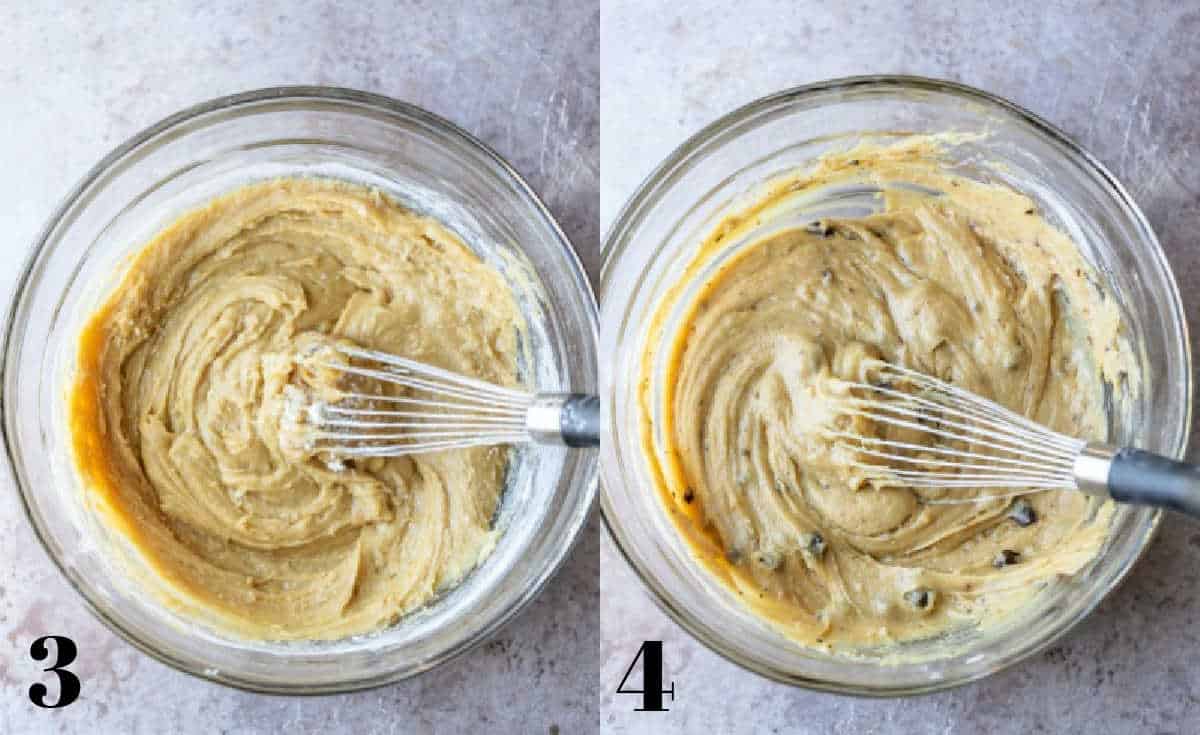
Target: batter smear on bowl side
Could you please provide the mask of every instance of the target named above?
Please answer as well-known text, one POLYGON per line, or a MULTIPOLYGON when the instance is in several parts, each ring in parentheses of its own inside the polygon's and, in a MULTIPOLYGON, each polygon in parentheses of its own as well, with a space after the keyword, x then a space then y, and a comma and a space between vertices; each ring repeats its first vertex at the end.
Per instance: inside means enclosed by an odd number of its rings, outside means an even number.
POLYGON ((335 393, 345 374, 307 366, 304 358, 336 339, 403 356, 503 385, 516 386, 521 315, 506 280, 438 222, 410 211, 378 191, 328 179, 283 178, 246 185, 178 218, 133 257, 116 288, 86 322, 78 341, 77 376, 68 403, 75 459, 91 506, 156 580, 156 591, 167 603, 237 636, 260 639, 332 639, 379 629, 458 582, 491 552, 498 532, 492 524, 504 483, 509 449, 485 447, 404 457, 330 462, 288 438, 286 417, 297 391, 335 393))
POLYGON ((1074 574, 1099 553, 1108 533, 1113 507, 1078 492, 1044 492, 994 499, 995 490, 925 490, 877 486, 863 477, 829 435, 839 380, 870 380, 867 367, 878 358, 927 373, 987 397, 1058 431, 1086 439, 1107 439, 1106 390, 1116 399, 1139 388, 1136 364, 1117 306, 1073 241, 1042 218, 1030 198, 1002 184, 977 180, 946 170, 935 138, 917 138, 885 147, 866 145, 821 159, 811 170, 772 181, 760 199, 716 225, 655 312, 642 358, 640 398, 645 454, 671 520, 702 564, 749 609, 804 646, 853 652, 1001 622, 1059 576, 1074 574), (881 207, 870 215, 787 223, 788 203, 825 187, 877 189, 881 207), (939 504, 950 495, 981 497, 975 504, 939 504))

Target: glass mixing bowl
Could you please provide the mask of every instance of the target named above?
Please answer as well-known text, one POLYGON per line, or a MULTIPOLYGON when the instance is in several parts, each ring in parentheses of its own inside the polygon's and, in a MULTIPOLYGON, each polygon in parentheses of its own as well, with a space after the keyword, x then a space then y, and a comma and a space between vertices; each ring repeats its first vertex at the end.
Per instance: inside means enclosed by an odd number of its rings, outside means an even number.
POLYGON ((568 241, 536 195, 500 157, 467 133, 424 110, 379 96, 332 88, 277 88, 220 98, 174 115, 131 139, 100 162, 64 201, 37 242, 17 287, 4 349, 3 412, 6 447, 29 518, 50 555, 99 618, 139 649, 184 671, 245 688, 277 692, 310 693, 357 689, 398 680, 431 668, 488 637, 535 596, 563 561, 583 526, 596 495, 597 452, 531 446, 515 450, 497 522, 504 530, 493 553, 457 587, 385 631, 336 641, 291 643, 243 641, 197 624, 148 595, 135 557, 90 512, 69 455, 63 411, 81 322, 115 284, 125 259, 180 213, 246 181, 287 175, 335 177, 378 187, 411 208, 440 219, 510 280, 527 323, 531 358, 522 368, 530 384, 542 390, 596 391, 596 305, 584 271, 568 241))
POLYGON ((706 233, 727 214, 742 208, 771 177, 804 168, 825 152, 844 149, 868 136, 885 142, 915 133, 982 133, 947 148, 953 169, 965 175, 1005 182, 1035 198, 1043 214, 1072 237, 1120 303, 1143 374, 1143 392, 1120 416, 1110 416, 1112 440, 1181 458, 1190 428, 1192 397, 1189 341, 1176 283, 1153 232, 1122 186, 1092 157, 1043 120, 1000 98, 957 84, 911 77, 858 77, 800 87, 756 101, 706 127, 671 154, 630 198, 606 237, 601 286, 601 393, 603 424, 601 507, 606 524, 621 551, 670 616, 707 646, 740 665, 777 680, 816 689, 881 696, 927 692, 962 684, 998 671, 1046 647, 1087 615, 1129 572, 1151 538, 1161 515, 1156 509, 1119 507, 1103 552, 1078 574, 1051 585, 1011 622, 982 632, 963 631, 951 653, 920 642, 906 646, 904 662, 833 656, 800 647, 754 617, 694 559, 654 491, 641 443, 637 395, 640 357, 651 313, 668 287, 675 283, 706 233))

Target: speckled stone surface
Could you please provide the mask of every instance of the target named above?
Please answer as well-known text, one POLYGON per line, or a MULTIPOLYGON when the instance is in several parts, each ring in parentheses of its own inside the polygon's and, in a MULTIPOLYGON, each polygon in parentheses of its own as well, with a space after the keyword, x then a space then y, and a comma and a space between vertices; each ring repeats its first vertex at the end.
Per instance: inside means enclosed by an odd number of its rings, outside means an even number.
MULTIPOLYGON (((0 243, 0 295, 7 306, 13 280, 31 242, 58 201, 97 160, 128 136, 181 108, 219 95, 277 84, 332 84, 379 92, 424 106, 477 134, 507 158, 539 191, 591 265, 598 253, 598 7, 595 0, 490 2, 439 2, 183 3, 0 3, 0 194, 3 237, 0 243)), ((416 680, 363 693, 306 699, 251 695, 191 678, 141 655, 93 619, 50 563, 20 511, 8 469, 0 471, 0 722, 0 734, 17 735, 58 732, 115 733, 352 733, 595 732, 598 726, 595 689, 598 673, 598 525, 594 519, 565 567, 528 609, 488 644, 416 680), (27 688, 42 676, 27 651, 35 636, 64 633, 78 641, 83 694, 77 703, 58 711, 39 710, 27 700, 27 688)))
MULTIPOLYGON (((1200 9, 1195 2, 922 2, 887 3, 757 2, 646 3, 639 0, 604 0, 601 13, 601 222, 606 229, 627 197, 663 156, 702 126, 743 103, 788 86, 844 75, 890 72, 922 74, 958 80, 1007 97, 1054 122, 1099 157, 1124 182, 1156 228, 1180 283, 1194 335, 1200 325, 1200 9)), ((808 692, 772 683, 730 664, 694 641, 658 610, 606 536, 602 541, 602 725, 607 733, 688 733, 711 732, 810 733, 1191 733, 1200 732, 1200 523, 1171 516, 1130 580, 1058 646, 999 675, 955 691, 907 700, 875 701, 808 692), (632 698, 612 695, 641 639, 664 639, 666 664, 679 696, 668 714, 634 713, 632 698)))

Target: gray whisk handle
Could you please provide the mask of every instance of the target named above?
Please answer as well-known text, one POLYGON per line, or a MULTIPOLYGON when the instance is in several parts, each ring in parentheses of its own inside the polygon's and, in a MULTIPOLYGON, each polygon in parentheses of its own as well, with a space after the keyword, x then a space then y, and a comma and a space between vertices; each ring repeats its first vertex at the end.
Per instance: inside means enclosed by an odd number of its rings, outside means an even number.
POLYGON ((583 394, 570 394, 564 404, 561 419, 561 429, 564 443, 571 447, 593 447, 600 445, 600 404, 598 396, 583 394))
POLYGON ((1126 448, 1119 450, 1113 458, 1108 479, 1109 493, 1113 499, 1122 502, 1150 505, 1172 509, 1196 517, 1200 517, 1200 466, 1177 461, 1162 456, 1136 449, 1126 448))

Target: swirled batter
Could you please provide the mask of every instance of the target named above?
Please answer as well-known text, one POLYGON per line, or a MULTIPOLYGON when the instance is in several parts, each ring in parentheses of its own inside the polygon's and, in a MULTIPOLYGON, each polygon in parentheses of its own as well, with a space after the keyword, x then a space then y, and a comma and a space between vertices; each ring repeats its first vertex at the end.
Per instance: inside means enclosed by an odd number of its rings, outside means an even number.
POLYGON ((423 605, 475 567, 495 545, 493 519, 504 482, 508 450, 498 446, 330 465, 280 436, 291 393, 334 389, 338 376, 302 365, 304 355, 334 338, 408 357, 501 384, 516 385, 520 317, 513 293, 498 271, 483 262, 443 225, 407 210, 377 191, 328 179, 279 179, 247 185, 179 218, 136 255, 111 297, 88 320, 79 339, 78 374, 68 408, 76 459, 92 504, 155 574, 167 599, 195 616, 244 637, 274 639, 328 639, 374 630, 423 605))
POLYGON ((804 645, 851 652, 997 622, 1058 576, 1073 574, 1096 555, 1106 537, 1113 507, 1076 492, 1046 492, 965 504, 936 504, 950 495, 982 497, 996 492, 875 487, 838 452, 828 432, 839 380, 867 380, 872 359, 885 359, 953 382, 1069 435, 1107 439, 1106 382, 1134 389, 1138 378, 1117 309, 1072 241, 1041 218, 1029 198, 1007 187, 950 174, 939 161, 937 141, 921 139, 886 148, 866 146, 823 159, 814 170, 776 183, 759 202, 720 224, 658 307, 641 364, 645 449, 674 522, 704 564, 756 613, 804 645), (779 227, 773 219, 791 196, 840 185, 877 187, 884 192, 882 210, 869 216, 779 227))

